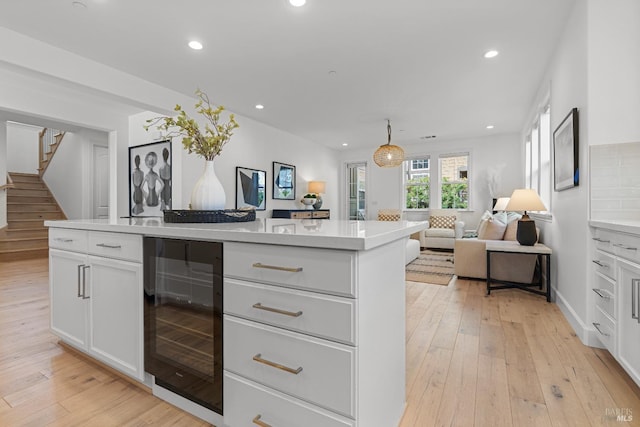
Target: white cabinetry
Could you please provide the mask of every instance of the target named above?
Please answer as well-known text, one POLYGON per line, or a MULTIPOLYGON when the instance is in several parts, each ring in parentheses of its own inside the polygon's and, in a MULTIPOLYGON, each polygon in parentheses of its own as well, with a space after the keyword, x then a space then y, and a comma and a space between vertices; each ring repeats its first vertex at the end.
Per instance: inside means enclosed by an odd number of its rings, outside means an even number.
POLYGON ((224 422, 230 426, 256 425, 299 426, 372 426, 389 427, 398 425, 404 409, 404 282, 404 239, 377 249, 361 252, 353 251, 228 242, 224 246, 224 365, 224 422))
POLYGON ((640 385, 640 248, 640 236, 600 228, 596 228, 593 239, 595 246, 592 256, 593 269, 592 288, 592 322, 596 331, 596 335, 601 342, 611 353, 638 385, 640 385))
POLYGON ((50 272, 51 311, 51 329, 65 342, 128 375, 140 380, 144 379, 143 355, 142 270, 142 237, 137 235, 51 228, 50 233, 50 272))

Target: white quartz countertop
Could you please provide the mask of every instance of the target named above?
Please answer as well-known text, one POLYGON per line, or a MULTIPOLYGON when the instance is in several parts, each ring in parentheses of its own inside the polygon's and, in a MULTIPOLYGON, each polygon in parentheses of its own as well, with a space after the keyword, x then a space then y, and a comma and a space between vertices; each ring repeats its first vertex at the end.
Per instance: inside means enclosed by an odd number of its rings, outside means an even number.
POLYGON ((590 220, 589 222, 590 226, 615 231, 627 233, 636 235, 640 235, 640 220, 590 220))
POLYGON ((57 228, 61 228, 137 234, 148 236, 200 240, 229 241, 352 250, 368 250, 408 236, 425 228, 428 223, 421 221, 362 221, 298 219, 259 219, 249 222, 225 223, 166 223, 160 218, 139 218, 134 218, 45 221, 45 226, 57 228))

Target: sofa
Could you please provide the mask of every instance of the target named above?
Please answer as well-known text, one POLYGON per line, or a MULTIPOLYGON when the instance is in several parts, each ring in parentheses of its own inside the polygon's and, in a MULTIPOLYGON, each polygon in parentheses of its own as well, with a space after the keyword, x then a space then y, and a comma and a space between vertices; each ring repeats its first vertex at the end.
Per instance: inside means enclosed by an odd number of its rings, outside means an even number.
MULTIPOLYGON (((414 233, 407 240, 405 252, 405 265, 408 264, 417 258, 420 253, 421 246, 418 233, 414 233)), ((381 209, 378 212, 377 220, 382 221, 400 221, 402 218, 402 212, 397 209, 381 209)))
POLYGON ((464 233, 464 222, 460 220, 457 210, 441 209, 431 209, 429 218, 428 220, 429 224, 428 228, 420 232, 419 238, 421 247, 427 248, 446 249, 454 249, 454 244, 455 240, 461 238, 464 233))
MULTIPOLYGON (((517 245, 516 234, 518 221, 521 216, 517 214, 501 212, 493 215, 485 211, 477 230, 478 238, 463 238, 455 240, 454 251, 454 273, 461 278, 469 278, 486 280, 486 241, 491 240, 500 240, 513 241, 517 245)), ((523 254, 515 254, 493 253, 491 257, 491 274, 493 279, 523 283, 531 283, 534 277, 537 259, 537 255, 523 254)))

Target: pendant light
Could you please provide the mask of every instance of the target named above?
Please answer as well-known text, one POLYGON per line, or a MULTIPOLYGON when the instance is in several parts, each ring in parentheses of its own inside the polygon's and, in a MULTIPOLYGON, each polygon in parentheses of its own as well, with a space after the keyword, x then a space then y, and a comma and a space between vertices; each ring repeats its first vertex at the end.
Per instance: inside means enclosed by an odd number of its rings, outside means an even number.
POLYGON ((391 144, 391 130, 390 121, 387 119, 388 125, 387 123, 388 143, 380 146, 375 152, 373 156, 374 162, 381 167, 396 167, 402 164, 404 160, 404 150, 399 146, 391 144))

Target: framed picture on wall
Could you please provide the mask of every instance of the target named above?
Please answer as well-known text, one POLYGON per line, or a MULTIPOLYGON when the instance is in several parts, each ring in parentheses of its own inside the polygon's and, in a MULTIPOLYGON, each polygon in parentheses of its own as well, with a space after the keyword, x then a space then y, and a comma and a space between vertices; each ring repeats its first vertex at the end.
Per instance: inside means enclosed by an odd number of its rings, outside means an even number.
POLYGON ((137 146, 129 147, 129 216, 146 216, 159 217, 163 216, 163 210, 170 210, 172 205, 171 140, 166 140, 137 146))
POLYGON ((272 199, 295 200, 296 171, 295 166, 273 161, 273 192, 272 199))
POLYGON ((258 170, 242 167, 236 167, 236 209, 247 208, 253 207, 257 210, 266 210, 266 171, 258 170))
POLYGON ((579 185, 579 164, 578 149, 579 145, 578 130, 578 109, 574 107, 571 111, 563 120, 553 133, 554 167, 554 187, 555 191, 562 191, 579 185))

